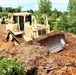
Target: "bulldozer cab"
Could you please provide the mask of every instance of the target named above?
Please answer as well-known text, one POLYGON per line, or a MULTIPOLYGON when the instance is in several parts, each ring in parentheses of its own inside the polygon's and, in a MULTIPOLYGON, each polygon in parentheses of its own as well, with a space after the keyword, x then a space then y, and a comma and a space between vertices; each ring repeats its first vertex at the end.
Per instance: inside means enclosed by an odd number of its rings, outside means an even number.
POLYGON ((27 24, 28 22, 30 26, 32 23, 32 22, 31 18, 32 20, 31 15, 30 13, 9 13, 8 18, 13 22, 11 23, 16 23, 14 24, 18 23, 21 31, 23 31, 25 26, 24 27, 25 23, 27 24))

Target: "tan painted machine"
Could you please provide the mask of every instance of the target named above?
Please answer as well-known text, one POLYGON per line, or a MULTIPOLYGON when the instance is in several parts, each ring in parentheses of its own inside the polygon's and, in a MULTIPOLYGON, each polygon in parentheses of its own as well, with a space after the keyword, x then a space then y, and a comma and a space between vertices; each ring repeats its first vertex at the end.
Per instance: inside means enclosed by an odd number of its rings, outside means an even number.
POLYGON ((62 32, 50 31, 50 25, 48 23, 47 17, 48 16, 44 15, 42 17, 44 20, 44 24, 43 25, 41 24, 37 24, 36 19, 37 21, 37 16, 32 16, 31 13, 25 12, 21 12, 23 13, 10 13, 8 14, 9 20, 10 18, 8 25, 7 23, 6 28, 7 32, 8 30, 7 41, 10 40, 14 40, 18 43, 29 42, 27 41, 37 42, 41 43, 41 45, 47 46, 51 52, 57 52, 63 49, 63 45, 64 47, 66 43, 65 40, 64 33, 62 32))

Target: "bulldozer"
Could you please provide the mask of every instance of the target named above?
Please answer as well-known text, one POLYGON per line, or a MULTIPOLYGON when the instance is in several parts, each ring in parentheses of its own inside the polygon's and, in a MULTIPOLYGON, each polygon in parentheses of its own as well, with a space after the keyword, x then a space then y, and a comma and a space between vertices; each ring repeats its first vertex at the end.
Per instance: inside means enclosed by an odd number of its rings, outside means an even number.
POLYGON ((39 24, 37 23, 37 19, 38 17, 37 16, 33 16, 31 13, 25 12, 22 12, 18 13, 10 13, 8 14, 9 22, 6 26, 6 31, 7 29, 8 33, 6 40, 7 38, 7 42, 9 40, 13 41, 13 40, 17 41, 15 42, 19 44, 22 43, 32 41, 33 42, 37 42, 41 44, 43 46, 45 46, 53 53, 61 51, 65 46, 66 44, 64 33, 63 31, 50 31, 50 25, 48 23, 47 15, 43 14, 45 15, 42 15, 43 21, 44 19, 44 24, 39 24))

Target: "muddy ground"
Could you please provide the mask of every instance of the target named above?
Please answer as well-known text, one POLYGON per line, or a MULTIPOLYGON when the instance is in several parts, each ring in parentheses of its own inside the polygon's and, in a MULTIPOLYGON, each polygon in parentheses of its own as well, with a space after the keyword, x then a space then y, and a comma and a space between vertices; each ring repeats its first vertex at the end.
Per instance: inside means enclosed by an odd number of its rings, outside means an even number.
POLYGON ((41 47, 39 43, 23 43, 19 45, 15 46, 14 47, 14 43, 10 41, 6 42, 6 39, 7 33, 5 29, 5 25, 0 25, 0 57, 4 56, 8 56, 13 58, 17 58, 23 62, 22 66, 26 66, 29 70, 28 74, 26 75, 76 75, 76 35, 66 32, 68 33, 65 33, 65 37, 67 41, 68 45, 66 48, 65 48, 60 52, 52 54, 46 47, 42 46, 41 47))

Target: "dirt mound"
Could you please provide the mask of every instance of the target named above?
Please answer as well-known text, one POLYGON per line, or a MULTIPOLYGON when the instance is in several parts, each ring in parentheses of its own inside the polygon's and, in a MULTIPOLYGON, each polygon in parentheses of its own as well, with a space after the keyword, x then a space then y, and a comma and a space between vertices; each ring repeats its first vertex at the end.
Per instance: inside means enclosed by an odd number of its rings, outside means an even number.
MULTIPOLYGON (((4 56, 9 56, 13 58, 19 58, 19 60, 20 60, 24 63, 22 64, 23 68, 25 66, 31 71, 27 74, 30 75, 34 75, 34 72, 32 71, 37 71, 35 72, 39 74, 39 72, 38 72, 41 65, 42 69, 44 68, 43 63, 45 65, 47 62, 48 57, 49 59, 50 52, 46 47, 42 46, 41 47, 39 43, 33 43, 35 44, 29 43, 24 43, 13 47, 12 49, 8 50, 1 51, 3 52, 1 54, 4 56), (30 72, 31 72, 31 73, 30 74, 30 72)), ((49 67, 48 66, 48 68, 49 68, 49 67)))
POLYGON ((67 41, 68 45, 65 49, 58 53, 53 54, 48 50, 49 49, 43 46, 39 46, 41 45, 38 43, 25 43, 15 46, 14 46, 13 42, 9 41, 10 42, 6 42, 5 37, 6 39, 7 32, 5 30, 5 25, 0 25, 0 57, 4 56, 8 56, 14 58, 18 58, 23 62, 22 66, 24 67, 25 65, 29 70, 29 71, 27 75, 76 75, 76 35, 69 33, 65 33, 65 37, 67 41))
POLYGON ((76 59, 75 61, 76 57, 76 50, 75 52, 76 45, 75 47, 76 43, 76 36, 70 33, 65 33, 65 36, 67 37, 65 37, 67 40, 68 45, 65 49, 58 53, 52 54, 46 47, 42 46, 41 47, 39 43, 33 43, 35 44, 29 43, 24 43, 13 47, 13 48, 9 50, 5 50, 1 53, 4 55, 9 56, 15 58, 19 58, 22 62, 23 60, 23 65, 21 66, 25 66, 29 69, 29 73, 26 75, 76 75, 76 59))
POLYGON ((49 50, 46 48, 45 47, 41 46, 39 44, 36 43, 36 44, 25 43, 25 44, 24 43, 17 46, 16 46, 9 50, 9 53, 11 53, 13 58, 20 58, 21 60, 26 60, 24 61, 25 63, 23 64, 29 68, 32 68, 32 67, 35 68, 36 67, 36 61, 37 59, 48 58, 49 57, 49 50), (33 67, 33 65, 35 66, 33 67), (32 62, 32 61, 34 61, 32 62), (25 64, 26 63, 26 64, 25 64), (28 66, 29 66, 29 67, 28 66))
POLYGON ((74 67, 68 67, 64 66, 66 67, 57 68, 54 70, 49 72, 47 75, 76 75, 76 68, 74 67))
POLYGON ((7 33, 6 30, 6 26, 7 25, 4 24, 0 25, 0 36, 6 37, 7 33))
POLYGON ((6 25, 2 24, 1 26, 0 24, 0 57, 5 56, 4 53, 6 54, 5 50, 6 51, 10 49, 14 46, 14 43, 11 41, 6 42, 6 38, 7 34, 6 29, 6 25))

